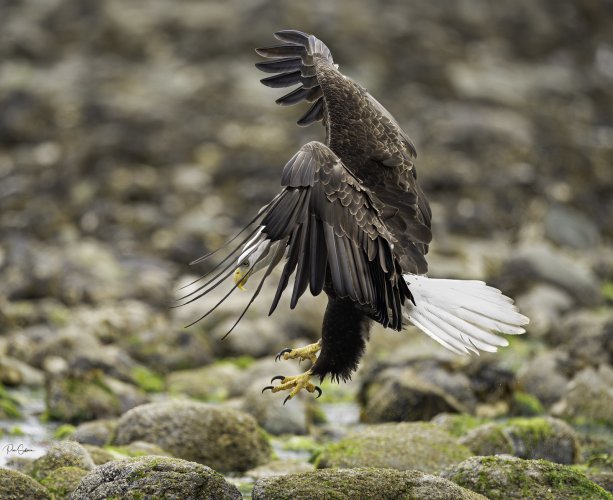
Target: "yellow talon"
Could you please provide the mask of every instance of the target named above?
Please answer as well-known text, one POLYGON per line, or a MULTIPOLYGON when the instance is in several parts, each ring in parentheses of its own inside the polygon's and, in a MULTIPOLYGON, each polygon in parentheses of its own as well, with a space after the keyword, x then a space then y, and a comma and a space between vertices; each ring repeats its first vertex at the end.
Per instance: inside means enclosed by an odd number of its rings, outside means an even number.
POLYGON ((273 377, 272 382, 277 379, 281 379, 281 383, 277 386, 268 386, 263 389, 262 392, 269 390, 274 393, 286 390, 290 390, 289 394, 285 399, 283 404, 284 404, 291 399, 303 389, 310 393, 318 392, 317 399, 321 396, 322 392, 320 388, 311 383, 310 380, 312 374, 310 370, 302 374, 295 376, 284 377, 280 376, 273 377))
POLYGON ((321 350, 321 341, 306 346, 301 348, 293 349, 286 348, 281 351, 276 355, 275 360, 279 360, 282 356, 284 360, 294 359, 298 359, 301 361, 308 359, 314 364, 317 360, 316 354, 321 350))

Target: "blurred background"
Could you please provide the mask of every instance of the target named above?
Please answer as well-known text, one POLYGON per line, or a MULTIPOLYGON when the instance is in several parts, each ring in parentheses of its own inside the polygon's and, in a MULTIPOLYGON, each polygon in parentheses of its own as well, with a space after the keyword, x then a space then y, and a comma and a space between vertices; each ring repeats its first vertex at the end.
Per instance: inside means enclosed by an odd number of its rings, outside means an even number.
POLYGON ((135 405, 170 396, 218 402, 250 411, 270 433, 316 434, 314 423, 334 437, 334 425, 401 420, 428 420, 440 413, 470 414, 480 418, 552 414, 574 423, 597 422, 602 440, 593 453, 602 453, 613 411, 613 249, 613 4, 606 0, 433 1, 425 0, 275 2, 268 0, 230 1, 4 0, 0 5, 0 382, 0 413, 5 443, 21 433, 33 442, 49 439, 61 424, 117 418, 135 405), (417 145, 419 180, 432 205, 434 237, 429 259, 431 276, 484 279, 513 297, 532 321, 527 334, 496 355, 461 359, 412 329, 401 334, 375 330, 364 364, 350 385, 326 386, 318 407, 308 398, 282 409, 279 398, 258 393, 272 375, 298 373, 294 361, 275 365, 272 355, 282 348, 312 342, 320 333, 322 301, 305 297, 293 313, 285 304, 269 319, 270 289, 266 289, 243 322, 224 342, 219 340, 250 297, 240 293, 202 323, 184 328, 215 302, 212 296, 185 308, 171 309, 180 286, 209 269, 208 264, 189 267, 189 262, 221 244, 278 192, 282 165, 307 141, 324 139, 324 129, 317 124, 303 130, 293 124, 304 110, 274 105, 281 92, 260 85, 254 48, 273 43, 272 32, 291 27, 314 34, 327 44, 342 72, 362 84, 392 112, 417 145))

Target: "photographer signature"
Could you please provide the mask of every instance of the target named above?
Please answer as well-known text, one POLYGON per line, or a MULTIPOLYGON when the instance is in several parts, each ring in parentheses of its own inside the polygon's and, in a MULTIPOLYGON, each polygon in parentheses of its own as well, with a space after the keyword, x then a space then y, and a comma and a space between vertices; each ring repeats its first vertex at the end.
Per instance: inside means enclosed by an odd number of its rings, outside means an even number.
POLYGON ((29 452, 33 452, 37 450, 28 448, 23 444, 21 443, 16 446, 10 443, 5 445, 2 449, 3 452, 7 455, 11 454, 12 453, 17 453, 18 455, 22 455, 29 452))

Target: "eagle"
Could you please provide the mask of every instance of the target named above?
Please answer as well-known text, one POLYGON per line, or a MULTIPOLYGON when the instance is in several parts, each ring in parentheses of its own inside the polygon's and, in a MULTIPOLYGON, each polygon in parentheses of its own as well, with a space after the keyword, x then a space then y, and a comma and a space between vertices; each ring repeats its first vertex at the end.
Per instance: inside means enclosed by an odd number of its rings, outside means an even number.
MULTIPOLYGON (((325 142, 314 141, 303 145, 283 167, 280 192, 233 238, 222 247, 231 251, 210 273, 199 280, 214 276, 182 298, 188 303, 195 301, 232 276, 234 285, 215 306, 193 323, 209 315, 235 291, 261 275, 250 301, 234 325, 242 318, 275 268, 283 266, 269 313, 273 314, 287 286, 292 310, 307 290, 316 297, 323 291, 328 297, 320 340, 312 345, 277 352, 276 359, 310 360, 311 367, 298 376, 275 376, 263 391, 288 391, 284 404, 302 390, 321 395, 322 390, 311 381, 314 377, 346 382, 357 368, 373 323, 398 331, 411 324, 456 354, 484 351, 493 352, 509 342, 498 334, 521 335, 529 319, 518 312, 511 299, 482 281, 428 278, 426 255, 432 238, 430 206, 419 185, 415 162, 417 155, 415 145, 390 112, 364 88, 340 72, 327 46, 315 36, 296 30, 282 30, 273 34, 280 43, 255 50, 267 60, 255 64, 258 69, 271 75, 260 81, 270 88, 298 87, 275 101, 284 107, 305 101, 311 105, 297 123, 302 127, 321 121, 325 129, 325 142)), ((194 261, 200 263, 216 250, 194 261)))

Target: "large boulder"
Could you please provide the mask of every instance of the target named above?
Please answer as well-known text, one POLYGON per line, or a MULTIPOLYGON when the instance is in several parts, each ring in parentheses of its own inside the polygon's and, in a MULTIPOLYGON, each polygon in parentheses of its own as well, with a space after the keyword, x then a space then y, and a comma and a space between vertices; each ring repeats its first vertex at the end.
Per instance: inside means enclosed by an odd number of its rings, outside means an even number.
POLYGON ((110 443, 113 435, 117 426, 117 420, 113 419, 102 419, 93 421, 81 423, 69 438, 82 444, 88 444, 98 446, 104 446, 110 443))
POLYGON ((521 499, 529 498, 534 499, 546 499, 567 500, 583 498, 596 499, 612 499, 610 494, 571 467, 540 460, 524 460, 516 457, 504 456, 489 457, 477 456, 468 459, 443 471, 440 475, 464 487, 481 494, 492 500, 521 499))
POLYGON ((428 473, 434 473, 450 465, 461 461, 471 456, 471 452, 439 426, 429 423, 392 423, 369 426, 352 433, 338 442, 327 446, 319 457, 316 464, 318 468, 336 467, 341 468, 355 468, 368 466, 401 470, 417 470, 428 473))
POLYGON ((0 497, 4 500, 21 500, 25 499, 32 500, 47 500, 51 499, 48 490, 35 480, 21 472, 0 467, 0 497))
POLYGON ((54 470, 41 481, 41 484, 47 488, 49 492, 55 500, 60 500, 69 499, 71 494, 78 486, 81 480, 88 472, 87 470, 72 466, 62 467, 54 470))
POLYGON ((562 464, 570 464, 577 463, 580 459, 580 450, 579 437, 572 427, 560 420, 549 417, 541 418, 519 418, 503 423, 492 423, 483 425, 472 430, 459 441, 477 455, 488 455, 509 454, 528 459, 543 459, 562 464))
POLYGON ((222 472, 247 470, 270 460, 271 449, 265 434, 252 416, 231 408, 214 406, 194 401, 167 401, 143 405, 129 411, 120 418, 114 444, 124 445, 139 440, 157 444, 177 457, 205 464, 222 472))
POLYGON ((360 468, 356 469, 323 470, 262 479, 256 482, 252 495, 253 500, 323 500, 327 499, 350 500, 358 498, 375 498, 379 500, 388 500, 426 498, 430 500, 463 499, 483 499, 484 497, 444 479, 417 471, 400 471, 392 469, 360 468))
POLYGON ((451 412, 466 413, 475 407, 476 399, 470 388, 470 380, 464 374, 449 372, 440 367, 430 367, 426 372, 418 371, 410 368, 389 368, 384 370, 362 388, 361 393, 361 398, 364 402, 364 409, 362 413, 362 420, 369 423, 428 420, 437 414, 451 412))
POLYGON ((599 422, 610 426, 613 425, 613 368, 603 364, 597 369, 587 368, 578 373, 567 385, 562 399, 552 407, 552 413, 562 418, 575 421, 586 421, 599 422))
POLYGON ((236 487, 226 481, 221 474, 204 465, 183 460, 156 456, 146 456, 113 461, 97 467, 84 477, 72 496, 72 500, 103 500, 109 498, 171 498, 185 500, 241 499, 241 495, 236 487))
POLYGON ((85 470, 91 470, 95 465, 87 450, 81 444, 71 441, 60 441, 52 445, 48 450, 46 454, 34 461, 32 471, 32 476, 38 480, 42 480, 52 473, 56 469, 68 467, 76 467, 85 470))
POLYGON ((131 408, 148 402, 149 398, 141 390, 134 386, 105 375, 96 369, 82 374, 70 373, 50 374, 47 379, 46 388, 46 405, 50 417, 57 420, 75 422, 118 416, 131 408))

